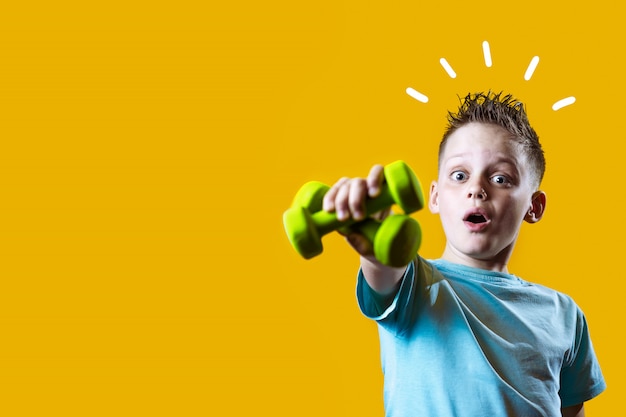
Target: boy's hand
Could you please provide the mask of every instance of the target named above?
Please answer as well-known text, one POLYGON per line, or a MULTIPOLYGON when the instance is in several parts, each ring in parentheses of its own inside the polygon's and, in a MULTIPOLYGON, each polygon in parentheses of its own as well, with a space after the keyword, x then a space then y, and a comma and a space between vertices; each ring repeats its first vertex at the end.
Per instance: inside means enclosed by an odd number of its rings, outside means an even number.
MULTIPOLYGON (((367 198, 374 198, 379 195, 384 179, 384 166, 376 164, 371 168, 367 178, 361 178, 357 177, 353 178, 343 177, 334 184, 325 195, 323 201, 323 210, 330 212, 336 212, 337 218, 342 221, 352 218, 358 221, 364 220, 366 215, 365 205, 367 198)), ((346 236, 348 241, 355 250, 361 255, 369 259, 374 260, 372 243, 359 233, 352 233, 346 236)), ((371 216, 382 221, 389 213, 391 209, 386 209, 371 216)))
POLYGON ((384 177, 384 169, 382 165, 373 165, 367 178, 353 178, 343 177, 334 184, 324 196, 323 205, 324 210, 330 212, 336 212, 337 218, 343 221, 352 218, 359 221, 365 219, 365 202, 368 197, 373 198, 377 196, 380 192, 384 177))

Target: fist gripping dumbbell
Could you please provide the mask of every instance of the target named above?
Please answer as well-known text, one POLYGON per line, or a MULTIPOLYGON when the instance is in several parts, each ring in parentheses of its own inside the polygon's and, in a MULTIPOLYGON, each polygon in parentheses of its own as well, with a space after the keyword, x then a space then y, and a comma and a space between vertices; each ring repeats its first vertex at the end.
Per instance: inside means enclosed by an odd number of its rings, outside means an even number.
MULTIPOLYGON (((365 236, 373 246, 376 258, 383 264, 400 267, 408 264, 413 258, 419 247, 421 239, 420 229, 417 221, 407 215, 397 214, 388 217, 382 222, 371 218, 337 229, 344 233, 357 232, 365 236)), ((292 207, 302 207, 308 209, 309 213, 321 210, 324 196, 330 187, 322 183, 311 181, 302 186, 296 195, 292 207)))
POLYGON ((359 222, 352 219, 342 221, 338 220, 336 215, 322 210, 323 197, 330 187, 318 182, 308 182, 297 193, 292 207, 283 214, 283 223, 289 240, 298 253, 306 259, 319 255, 323 250, 321 239, 324 235, 336 230, 347 232, 349 227, 363 234, 373 243, 375 257, 382 263, 391 266, 405 266, 414 257, 421 242, 419 223, 407 215, 423 208, 423 197, 419 181, 411 169, 402 161, 397 161, 384 167, 384 181, 379 196, 367 200, 365 206, 367 216, 396 204, 404 211, 404 215, 391 215, 381 222, 371 219, 359 222))

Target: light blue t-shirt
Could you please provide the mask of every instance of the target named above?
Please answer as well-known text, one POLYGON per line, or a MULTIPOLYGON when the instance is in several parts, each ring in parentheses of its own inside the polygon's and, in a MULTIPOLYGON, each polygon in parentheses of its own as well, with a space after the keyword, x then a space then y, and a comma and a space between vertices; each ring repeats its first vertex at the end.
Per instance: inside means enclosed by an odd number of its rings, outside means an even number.
POLYGON ((408 268, 397 293, 390 303, 381 306, 381 301, 367 284, 361 271, 358 276, 357 293, 358 303, 364 315, 378 322, 383 373, 385 410, 388 417, 429 417, 526 416, 561 417, 560 408, 585 402, 601 393, 606 385, 593 349, 584 315, 571 298, 551 289, 524 281, 513 275, 472 268, 440 260, 430 262, 418 257, 408 268))

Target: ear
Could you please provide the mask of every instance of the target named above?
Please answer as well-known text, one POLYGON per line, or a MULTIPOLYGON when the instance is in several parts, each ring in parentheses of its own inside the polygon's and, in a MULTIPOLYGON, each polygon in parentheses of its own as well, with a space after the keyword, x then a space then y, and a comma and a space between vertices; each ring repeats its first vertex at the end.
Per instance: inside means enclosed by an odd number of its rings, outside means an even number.
POLYGON ((439 214, 438 197, 437 182, 433 181, 431 184, 429 192, 429 200, 428 204, 430 211, 434 214, 439 214))
POLYGON ((531 202, 531 206, 529 210, 523 219, 529 223, 535 223, 542 219, 546 206, 546 194, 542 191, 537 191, 533 194, 531 202))

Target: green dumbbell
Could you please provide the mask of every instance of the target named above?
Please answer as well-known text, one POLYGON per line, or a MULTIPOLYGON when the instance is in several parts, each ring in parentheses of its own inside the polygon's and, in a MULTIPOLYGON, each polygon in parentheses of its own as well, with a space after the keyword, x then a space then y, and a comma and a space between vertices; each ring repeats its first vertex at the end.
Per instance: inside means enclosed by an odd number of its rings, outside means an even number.
MULTIPOLYGON (((375 257, 382 263, 391 266, 403 266, 408 264, 414 257, 421 243, 421 231, 417 221, 405 214, 397 214, 386 217, 382 222, 371 218, 338 229, 345 234, 354 231, 364 235, 373 245, 375 257)), ((315 212, 321 210, 323 205, 323 198, 330 188, 328 185, 315 181, 311 181, 303 185, 295 196, 292 207, 304 207, 310 212, 315 212)))
POLYGON ((312 181, 304 185, 297 193, 292 207, 283 214, 283 223, 289 240, 298 253, 306 259, 319 255, 323 250, 321 239, 323 235, 341 229, 344 233, 352 229, 362 233, 373 243, 375 256, 381 263, 393 266, 403 266, 410 262, 420 245, 421 235, 418 222, 406 215, 423 208, 423 197, 419 181, 411 169, 402 161, 397 161, 384 167, 384 175, 385 181, 378 197, 366 201, 366 216, 370 215, 396 204, 404 211, 404 215, 391 215, 381 222, 371 219, 359 222, 353 220, 339 221, 334 213, 329 213, 322 210, 323 197, 330 187, 321 183, 312 181))

